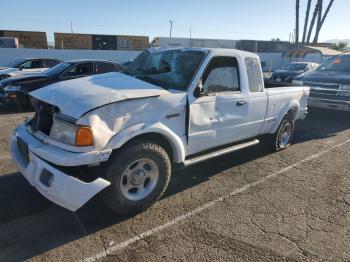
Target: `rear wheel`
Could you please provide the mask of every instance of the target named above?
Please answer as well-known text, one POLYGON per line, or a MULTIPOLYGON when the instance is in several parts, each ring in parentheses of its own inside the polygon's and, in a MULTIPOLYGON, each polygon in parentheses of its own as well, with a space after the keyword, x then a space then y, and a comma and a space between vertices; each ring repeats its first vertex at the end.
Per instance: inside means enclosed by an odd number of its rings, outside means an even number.
POLYGON ((126 215, 134 214, 146 209, 156 202, 161 197, 165 191, 169 182, 171 174, 171 163, 168 155, 165 149, 161 146, 155 143, 146 141, 139 140, 125 147, 112 158, 105 168, 106 178, 112 184, 101 193, 101 198, 104 203, 116 213, 126 215))
POLYGON ((294 122, 293 118, 289 115, 286 115, 281 122, 276 132, 272 135, 268 137, 266 142, 267 142, 268 147, 273 151, 277 151, 282 150, 290 146, 292 142, 294 134, 294 122))

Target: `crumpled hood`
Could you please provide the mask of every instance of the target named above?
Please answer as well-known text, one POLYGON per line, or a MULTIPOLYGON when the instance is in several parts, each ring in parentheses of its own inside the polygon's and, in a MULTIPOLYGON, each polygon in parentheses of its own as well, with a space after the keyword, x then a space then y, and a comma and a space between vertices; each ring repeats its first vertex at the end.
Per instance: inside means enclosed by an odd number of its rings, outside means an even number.
POLYGON ((169 91, 127 75, 125 74, 113 72, 105 74, 97 75, 56 83, 29 93, 30 95, 49 104, 57 106, 62 114, 78 119, 86 113, 94 109, 108 104, 130 99, 158 96, 165 94, 169 94, 169 91))

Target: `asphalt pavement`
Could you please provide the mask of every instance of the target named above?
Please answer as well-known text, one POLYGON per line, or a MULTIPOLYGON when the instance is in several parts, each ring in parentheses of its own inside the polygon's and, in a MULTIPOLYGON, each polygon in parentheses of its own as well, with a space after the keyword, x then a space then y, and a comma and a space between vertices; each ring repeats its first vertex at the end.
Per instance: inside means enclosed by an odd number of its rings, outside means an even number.
POLYGON ((175 170, 169 187, 164 197, 150 209, 133 217, 119 217, 103 206, 97 196, 75 213, 61 208, 42 197, 17 171, 9 156, 9 141, 13 128, 30 116, 30 112, 19 113, 15 110, 8 109, 0 111, 0 261, 19 261, 23 260, 42 261, 227 261, 318 261, 326 260, 339 261, 350 261, 350 114, 333 111, 313 111, 307 119, 296 123, 294 144, 286 150, 271 154, 260 145, 208 161, 183 170, 175 170))

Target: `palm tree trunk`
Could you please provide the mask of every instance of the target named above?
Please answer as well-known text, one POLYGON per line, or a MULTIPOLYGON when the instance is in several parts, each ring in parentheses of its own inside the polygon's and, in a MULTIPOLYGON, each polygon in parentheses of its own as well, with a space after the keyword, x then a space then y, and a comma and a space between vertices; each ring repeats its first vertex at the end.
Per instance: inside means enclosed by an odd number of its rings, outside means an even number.
POLYGON ((317 20, 317 24, 316 28, 315 35, 313 42, 313 45, 316 45, 318 41, 319 34, 321 26, 322 17, 323 1, 324 0, 319 0, 319 6, 317 20))
POLYGON ((306 38, 307 30, 309 17, 311 4, 312 0, 308 0, 306 12, 304 24, 304 28, 303 33, 302 42, 304 45, 306 38))
POLYGON ((329 12, 331 7, 333 4, 334 0, 330 0, 330 1, 322 18, 320 24, 317 28, 316 35, 315 34, 314 44, 316 44, 318 40, 319 34, 321 30, 325 20, 329 12))
POLYGON ((296 0, 296 23, 295 30, 296 34, 295 39, 295 43, 298 44, 299 42, 299 12, 300 4, 300 0, 296 0))
POLYGON ((310 26, 308 32, 307 38, 306 40, 306 44, 309 44, 310 43, 311 35, 313 30, 314 24, 318 13, 319 1, 321 0, 318 0, 315 6, 315 7, 311 21, 310 26))

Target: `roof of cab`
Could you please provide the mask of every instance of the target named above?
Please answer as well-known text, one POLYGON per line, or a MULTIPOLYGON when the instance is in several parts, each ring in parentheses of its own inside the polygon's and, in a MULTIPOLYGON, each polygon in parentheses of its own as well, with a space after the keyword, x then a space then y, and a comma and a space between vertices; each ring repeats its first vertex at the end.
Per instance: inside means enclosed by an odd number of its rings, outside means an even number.
POLYGON ((173 51, 171 50, 177 51, 175 50, 182 51, 202 51, 207 53, 211 53, 214 55, 232 55, 242 57, 251 57, 258 58, 258 55, 254 53, 244 51, 236 49, 220 48, 215 48, 195 47, 188 48, 180 47, 153 47, 146 50, 152 53, 160 52, 173 51))

